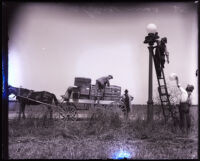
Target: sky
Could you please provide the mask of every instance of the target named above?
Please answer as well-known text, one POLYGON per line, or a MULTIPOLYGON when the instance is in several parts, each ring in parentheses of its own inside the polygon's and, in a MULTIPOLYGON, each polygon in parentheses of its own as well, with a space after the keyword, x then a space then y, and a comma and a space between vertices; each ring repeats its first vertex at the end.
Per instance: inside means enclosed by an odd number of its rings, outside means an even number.
MULTIPOLYGON (((117 85, 122 87, 122 94, 126 88, 134 98, 133 104, 146 104, 148 99, 148 76, 149 58, 148 45, 143 43, 144 39, 147 34, 146 26, 150 23, 156 24, 159 37, 167 37, 168 41, 167 46, 170 56, 170 63, 165 65, 164 71, 166 79, 170 86, 175 86, 176 82, 168 80, 170 73, 177 73, 181 84, 184 88, 189 84, 193 84, 195 88, 193 92, 193 104, 198 104, 198 88, 197 84, 198 80, 195 74, 198 64, 198 43, 197 4, 193 2, 182 3, 171 3, 142 3, 111 5, 86 4, 84 5, 77 4, 47 3, 23 3, 14 18, 9 31, 9 43, 8 41, 9 54, 8 83, 13 86, 26 88, 38 91, 45 90, 56 94, 57 98, 61 99, 60 95, 63 95, 69 86, 74 86, 74 77, 84 77, 92 79, 94 85, 97 78, 111 74, 113 78, 110 82, 111 85, 117 85)), ((153 88, 154 94, 158 86, 154 66, 153 69, 153 88)))

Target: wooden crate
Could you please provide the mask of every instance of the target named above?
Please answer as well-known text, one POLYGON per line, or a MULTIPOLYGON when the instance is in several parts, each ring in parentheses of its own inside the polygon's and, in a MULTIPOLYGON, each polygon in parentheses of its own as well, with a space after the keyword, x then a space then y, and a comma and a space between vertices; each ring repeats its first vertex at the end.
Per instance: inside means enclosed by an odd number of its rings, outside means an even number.
POLYGON ((106 87, 104 93, 105 91, 105 95, 110 96, 111 95, 115 95, 120 96, 121 94, 121 87, 119 86, 111 85, 110 87, 106 87))
POLYGON ((101 93, 97 92, 96 87, 95 85, 91 85, 91 89, 90 94, 92 96, 99 96, 103 97, 102 96, 106 97, 110 97, 111 98, 107 98, 105 99, 112 100, 121 96, 121 87, 119 86, 111 85, 110 87, 106 86, 104 92, 103 94, 103 92, 101 93))
POLYGON ((91 85, 91 89, 90 94, 92 96, 96 96, 97 94, 96 86, 95 85, 91 85))
POLYGON ((89 78, 79 77, 75 77, 74 85, 80 87, 90 87, 91 83, 91 79, 89 78))
POLYGON ((80 88, 80 94, 83 95, 89 95, 90 89, 88 88, 80 88))

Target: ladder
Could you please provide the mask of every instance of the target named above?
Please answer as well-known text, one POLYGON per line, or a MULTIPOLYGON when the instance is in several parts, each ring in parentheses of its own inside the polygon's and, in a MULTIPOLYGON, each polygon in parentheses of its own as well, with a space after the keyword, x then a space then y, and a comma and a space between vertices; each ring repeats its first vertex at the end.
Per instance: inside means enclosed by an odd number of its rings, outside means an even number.
POLYGON ((165 123, 166 123, 170 116, 171 113, 172 115, 172 110, 170 101, 169 97, 171 96, 168 93, 165 77, 164 71, 162 67, 161 66, 160 64, 161 74, 162 75, 158 76, 158 70, 156 70, 155 57, 154 53, 152 56, 153 56, 154 64, 155 69, 158 83, 158 88, 159 96, 161 103, 161 104, 163 115, 165 119, 165 123))

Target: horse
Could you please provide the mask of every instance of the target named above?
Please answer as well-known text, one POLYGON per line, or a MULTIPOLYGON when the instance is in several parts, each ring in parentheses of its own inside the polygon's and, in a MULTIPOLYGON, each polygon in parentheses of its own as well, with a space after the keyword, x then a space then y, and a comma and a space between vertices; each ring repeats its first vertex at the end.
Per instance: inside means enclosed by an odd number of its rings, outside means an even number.
POLYGON ((54 102, 55 105, 58 105, 58 101, 55 95, 55 94, 45 91, 37 91, 31 90, 24 88, 20 88, 14 87, 9 85, 8 88, 8 95, 13 94, 15 95, 17 100, 20 104, 19 110, 19 114, 18 118, 20 121, 21 117, 21 112, 23 115, 23 119, 25 119, 26 118, 25 113, 25 109, 26 105, 39 105, 43 103, 47 106, 50 113, 50 118, 52 119, 53 110, 52 109, 51 104, 52 106, 54 102), (49 104, 49 106, 47 105, 45 104, 49 104))

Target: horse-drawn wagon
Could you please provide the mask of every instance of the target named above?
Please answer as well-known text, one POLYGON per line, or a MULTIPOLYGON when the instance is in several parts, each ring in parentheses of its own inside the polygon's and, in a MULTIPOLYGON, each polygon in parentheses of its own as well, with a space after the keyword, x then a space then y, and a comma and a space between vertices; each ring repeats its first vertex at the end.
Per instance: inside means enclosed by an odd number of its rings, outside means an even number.
POLYGON ((121 99, 121 87, 119 86, 114 85, 106 86, 104 90, 102 91, 98 91, 96 87, 96 86, 91 84, 91 80, 90 78, 76 77, 74 82, 74 86, 73 87, 69 87, 71 91, 69 96, 68 89, 65 94, 66 95, 61 95, 62 98, 61 105, 68 113, 68 117, 69 117, 74 120, 77 118, 78 112, 80 110, 88 110, 91 108, 99 107, 106 108, 110 108, 119 110, 124 114, 126 114, 126 109, 125 105, 121 99))
POLYGON ((124 116, 127 112, 125 105, 121 99, 121 87, 114 85, 106 86, 103 91, 97 91, 96 86, 91 84, 91 78, 76 77, 74 82, 74 86, 69 88, 71 89, 70 97, 67 89, 65 95, 61 95, 62 99, 59 101, 54 94, 46 91, 36 91, 30 90, 23 88, 18 88, 9 86, 9 94, 14 94, 17 98, 18 102, 20 103, 19 114, 19 119, 22 113, 25 119, 25 105, 42 105, 47 106, 50 112, 50 119, 53 115, 53 111, 59 114, 60 117, 67 120, 76 120, 78 117, 78 110, 88 110, 91 108, 101 107, 104 108, 108 108, 120 111, 124 116))

